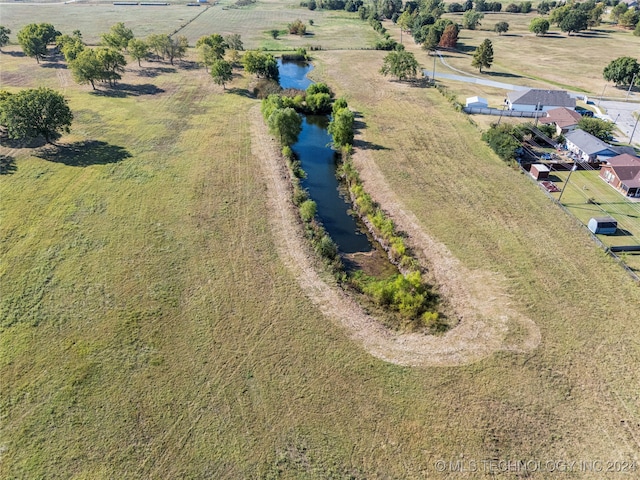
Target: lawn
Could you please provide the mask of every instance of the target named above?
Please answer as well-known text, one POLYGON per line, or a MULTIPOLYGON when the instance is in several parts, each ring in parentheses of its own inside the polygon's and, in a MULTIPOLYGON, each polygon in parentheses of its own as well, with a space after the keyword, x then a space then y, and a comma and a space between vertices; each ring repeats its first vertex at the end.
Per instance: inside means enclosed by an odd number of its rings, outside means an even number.
MULTIPOLYGON (((51 68, 15 54, 2 54, 1 88, 46 85, 64 92, 76 116, 72 132, 61 139, 61 151, 3 144, 2 153, 15 157, 16 172, 0 176, 0 478, 286 478, 460 478, 441 462, 474 461, 478 469, 467 478, 494 478, 489 461, 638 462, 640 334, 636 328, 639 287, 593 243, 588 234, 518 171, 505 165, 479 139, 480 131, 433 89, 409 87, 378 75, 384 51, 315 51, 314 79, 327 81, 360 114, 358 139, 403 206, 468 269, 490 271, 503 285, 512 306, 539 326, 543 340, 533 352, 502 351, 473 364, 451 367, 404 368, 374 358, 312 304, 278 254, 264 197, 267 187, 260 173, 261 159, 251 153, 249 112, 258 102, 249 96, 250 82, 240 71, 225 93, 200 69, 145 62, 142 69, 129 66, 119 90, 99 93, 73 83, 65 67, 51 68)), ((568 478, 602 478, 602 472, 585 473, 578 464, 568 478)), ((546 479, 553 475, 541 468, 528 478, 546 479)), ((506 331, 506 338, 518 337, 519 331, 506 331)))
MULTIPOLYGON (((640 202, 632 202, 625 197, 599 177, 599 171, 588 171, 581 170, 573 172, 562 196, 562 203, 582 224, 586 225, 592 217, 612 216, 618 221, 619 235, 598 235, 599 239, 607 246, 640 245, 640 202)), ((640 255, 627 255, 626 260, 630 267, 640 271, 640 255)), ((561 180, 560 189, 566 182, 568 171, 552 173, 561 180)), ((558 198, 559 194, 553 194, 554 198, 558 198)))

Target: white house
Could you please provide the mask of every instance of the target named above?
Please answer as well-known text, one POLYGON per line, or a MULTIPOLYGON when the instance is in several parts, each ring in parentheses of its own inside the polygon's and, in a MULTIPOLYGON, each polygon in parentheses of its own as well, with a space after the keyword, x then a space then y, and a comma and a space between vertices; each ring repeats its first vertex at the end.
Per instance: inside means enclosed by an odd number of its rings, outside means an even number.
POLYGON ((569 132, 565 135, 566 143, 566 148, 576 156, 579 162, 593 162, 599 160, 603 160, 618 155, 620 152, 610 145, 594 136, 580 129, 569 132))
POLYGON ((559 90, 528 89, 508 92, 506 101, 507 109, 526 112, 546 112, 549 110, 561 107, 569 108, 573 110, 576 106, 576 100, 569 95, 566 91, 559 90))

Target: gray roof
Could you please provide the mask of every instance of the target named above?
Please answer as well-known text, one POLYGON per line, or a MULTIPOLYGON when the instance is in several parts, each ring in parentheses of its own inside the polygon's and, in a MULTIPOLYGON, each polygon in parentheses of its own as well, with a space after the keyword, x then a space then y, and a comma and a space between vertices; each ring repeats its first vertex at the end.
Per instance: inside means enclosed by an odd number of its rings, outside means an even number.
POLYGON ((523 105, 536 105, 575 108, 576 106, 576 100, 569 95, 565 90, 554 90, 528 89, 530 90, 508 92, 507 97, 512 104, 523 105))
POLYGON ((601 152, 605 150, 609 150, 613 153, 616 153, 610 145, 594 136, 580 129, 577 129, 566 134, 564 138, 577 146, 580 150, 588 155, 593 155, 601 152))

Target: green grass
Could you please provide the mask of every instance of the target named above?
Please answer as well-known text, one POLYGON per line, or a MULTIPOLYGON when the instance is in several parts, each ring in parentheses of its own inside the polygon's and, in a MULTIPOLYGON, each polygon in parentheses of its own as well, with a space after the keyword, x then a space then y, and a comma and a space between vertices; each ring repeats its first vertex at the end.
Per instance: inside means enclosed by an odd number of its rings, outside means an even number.
MULTIPOLYGON (((130 68, 122 83, 156 85, 157 95, 101 96, 65 81, 65 69, 40 67, 31 59, 2 54, 2 88, 44 85, 63 90, 76 116, 72 133, 61 140, 79 149, 55 161, 30 148, 12 149, 18 171, 0 177, 0 459, 1 478, 432 478, 459 478, 436 472, 436 460, 513 460, 620 461, 637 459, 640 413, 637 397, 640 334, 636 328, 640 291, 617 265, 597 248, 583 229, 518 172, 507 167, 479 139, 479 132, 435 90, 407 87, 376 75, 385 52, 318 52, 314 78, 324 80, 362 114, 364 139, 373 147, 368 151, 392 188, 429 234, 445 244, 466 267, 490 270, 503 277, 512 305, 538 324, 543 342, 530 353, 500 352, 477 363, 461 367, 403 368, 373 358, 313 306, 276 253, 259 162, 251 153, 248 112, 257 102, 243 95, 250 81, 237 77, 226 94, 201 70, 159 69, 158 63, 144 64, 147 77, 130 68)), ((577 471, 567 478, 602 478, 577 471)), ((547 472, 536 472, 530 478, 550 478, 547 472)), ((469 478, 491 477, 481 470, 469 478)))
MULTIPOLYGON (((568 36, 553 25, 546 37, 537 37, 528 31, 529 22, 538 15, 535 11, 529 14, 486 13, 477 31, 461 29, 456 52, 445 52, 445 58, 450 65, 462 71, 495 81, 538 88, 559 88, 588 93, 598 97, 607 83, 602 76, 603 69, 614 59, 640 50, 640 37, 634 36, 631 30, 623 30, 607 23, 591 30, 568 36), (486 38, 491 39, 494 51, 494 62, 491 68, 480 73, 470 65, 475 48, 486 38), (510 27, 506 34, 499 35, 492 30, 499 21, 506 21, 510 27)), ((622 88, 615 88, 609 83, 605 97, 615 99, 623 99, 627 92, 622 88)), ((418 58, 428 70, 432 68, 432 60, 424 51, 418 58)), ((492 97, 491 92, 485 93, 485 87, 474 85, 476 94, 492 97)), ((445 17, 462 24, 462 14, 445 14, 445 17)), ((389 22, 387 26, 399 41, 399 29, 389 22)), ((458 74, 438 63, 437 71, 458 74)), ((457 89, 460 82, 444 81, 457 89)), ((405 36, 407 45, 414 42, 409 36, 405 36)))
POLYGON ((77 28, 82 32, 84 40, 90 44, 98 44, 101 34, 108 31, 113 24, 121 22, 133 30, 136 37, 144 38, 150 34, 177 32, 186 36, 192 46, 202 36, 217 33, 224 35, 235 33, 241 34, 245 49, 266 48, 276 50, 283 50, 314 46, 325 49, 348 48, 372 48, 378 36, 367 23, 360 20, 356 14, 342 11, 312 11, 299 6, 299 2, 291 1, 282 2, 271 0, 261 1, 249 7, 232 8, 234 2, 226 0, 208 8, 204 7, 194 8, 179 4, 159 7, 139 6, 116 6, 109 4, 83 4, 51 5, 8 4, 3 6, 2 23, 12 30, 11 41, 17 44, 17 33, 25 24, 43 22, 52 23, 62 33, 70 33, 77 28), (307 24, 313 19, 314 25, 309 25, 305 36, 284 35, 274 42, 268 32, 272 29, 286 30, 288 24, 299 18, 307 24))
MULTIPOLYGON (((562 196, 562 203, 582 224, 586 225, 592 217, 605 216, 611 216, 617 219, 619 229, 629 233, 612 236, 608 235, 598 235, 599 239, 607 246, 640 245, 640 202, 632 202, 628 200, 620 193, 599 177, 599 171, 584 171, 580 170, 572 173, 571 177, 562 196), (590 202, 592 199, 595 203, 590 202)), ((626 260, 633 269, 640 269, 640 255, 628 255, 626 260)), ((559 189, 565 184, 569 172, 557 172, 553 174, 562 180, 559 189)), ((554 198, 558 198, 559 194, 554 194, 554 198)))

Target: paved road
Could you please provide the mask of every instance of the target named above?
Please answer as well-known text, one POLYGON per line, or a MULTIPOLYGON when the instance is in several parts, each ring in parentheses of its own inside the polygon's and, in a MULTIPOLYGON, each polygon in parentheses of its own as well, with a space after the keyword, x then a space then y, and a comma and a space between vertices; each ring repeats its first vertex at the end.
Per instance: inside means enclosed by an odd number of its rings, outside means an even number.
POLYGON ((631 96, 628 102, 614 101, 607 101, 603 100, 597 104, 605 109, 607 113, 599 115, 602 118, 613 121, 617 126, 619 130, 617 139, 623 143, 629 143, 632 132, 635 143, 640 143, 640 126, 636 126, 638 118, 634 118, 633 114, 640 115, 640 104, 632 102, 633 98, 631 96))

